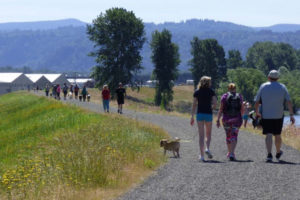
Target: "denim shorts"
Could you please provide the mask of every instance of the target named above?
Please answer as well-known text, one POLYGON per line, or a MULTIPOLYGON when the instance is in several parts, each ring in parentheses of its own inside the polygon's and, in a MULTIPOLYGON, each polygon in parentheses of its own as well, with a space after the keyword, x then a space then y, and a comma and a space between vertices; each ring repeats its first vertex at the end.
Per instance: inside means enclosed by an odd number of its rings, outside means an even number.
POLYGON ((243 115, 243 120, 248 120, 248 115, 243 115))
POLYGON ((213 118, 212 114, 202 113, 197 113, 196 117, 197 121, 201 121, 212 122, 213 118))

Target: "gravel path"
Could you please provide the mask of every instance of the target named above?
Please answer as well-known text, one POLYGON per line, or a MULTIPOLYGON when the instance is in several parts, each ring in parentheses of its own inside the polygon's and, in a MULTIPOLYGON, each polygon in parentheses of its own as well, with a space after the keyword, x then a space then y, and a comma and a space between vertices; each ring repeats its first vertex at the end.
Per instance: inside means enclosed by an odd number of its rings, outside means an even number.
MULTIPOLYGON (((176 159, 171 157, 171 152, 167 153, 170 157, 169 162, 160 168, 150 177, 138 186, 119 198, 121 200, 150 199, 165 200, 174 199, 178 200, 197 199, 210 199, 208 200, 226 199, 230 200, 237 199, 251 199, 255 200, 259 199, 282 200, 300 200, 300 152, 290 147, 283 145, 282 149, 284 153, 282 157, 283 161, 280 163, 274 160, 274 163, 265 163, 266 154, 264 140, 262 136, 240 131, 238 145, 236 150, 237 162, 229 162, 226 157, 226 149, 224 129, 218 129, 214 126, 212 132, 212 136, 211 151, 214 155, 214 159, 208 162, 203 163, 198 161, 199 149, 196 134, 197 130, 195 126, 191 127, 188 119, 171 116, 165 116, 154 114, 139 113, 134 111, 124 110, 124 116, 141 120, 155 124, 163 128, 173 137, 177 137, 181 138, 181 159, 176 159)), ((72 103, 97 112, 103 112, 102 105, 98 105, 93 103, 85 103, 72 100, 72 103)), ((117 112, 112 107, 111 112, 117 112)))

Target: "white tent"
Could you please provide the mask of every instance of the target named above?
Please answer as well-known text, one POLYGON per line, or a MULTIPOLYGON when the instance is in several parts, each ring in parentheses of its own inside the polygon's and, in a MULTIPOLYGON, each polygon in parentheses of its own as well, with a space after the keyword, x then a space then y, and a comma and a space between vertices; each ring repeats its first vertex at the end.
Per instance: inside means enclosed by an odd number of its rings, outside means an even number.
POLYGON ((193 85, 194 84, 194 80, 186 80, 186 84, 189 85, 193 85))
POLYGON ((70 85, 70 83, 67 79, 64 74, 43 74, 43 76, 44 76, 53 84, 58 84, 63 85, 65 83, 68 85, 70 85))
POLYGON ((78 78, 76 79, 67 79, 70 83, 74 85, 76 84, 81 88, 85 85, 87 85, 88 88, 90 85, 94 85, 94 79, 88 78, 78 78))
POLYGON ((50 86, 48 87, 50 87, 52 83, 43 75, 45 74, 25 74, 34 84, 33 83, 33 87, 37 87, 38 85, 39 89, 44 89, 47 84, 50 86))
POLYGON ((22 73, 0 73, 0 94, 8 93, 9 92, 21 90, 25 90, 30 87, 32 86, 33 82, 27 77, 22 73))

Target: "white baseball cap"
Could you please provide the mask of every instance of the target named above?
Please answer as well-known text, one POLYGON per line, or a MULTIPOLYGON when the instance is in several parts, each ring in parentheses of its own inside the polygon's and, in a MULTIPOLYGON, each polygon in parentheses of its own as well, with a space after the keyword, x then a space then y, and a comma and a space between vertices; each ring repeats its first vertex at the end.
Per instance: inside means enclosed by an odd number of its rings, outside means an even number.
POLYGON ((268 77, 274 79, 278 79, 279 77, 279 72, 276 70, 271 70, 268 75, 268 77))

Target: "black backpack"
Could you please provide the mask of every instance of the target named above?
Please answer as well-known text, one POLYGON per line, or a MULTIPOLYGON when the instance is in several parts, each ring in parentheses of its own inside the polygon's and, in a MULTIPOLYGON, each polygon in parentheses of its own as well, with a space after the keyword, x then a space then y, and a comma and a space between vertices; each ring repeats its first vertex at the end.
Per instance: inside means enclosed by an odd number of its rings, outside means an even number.
POLYGON ((232 117, 241 115, 240 114, 241 106, 240 95, 237 93, 232 93, 228 92, 228 95, 226 99, 225 111, 224 113, 229 116, 232 117))
POLYGON ((67 93, 68 89, 69 88, 65 85, 63 88, 63 92, 67 93))

